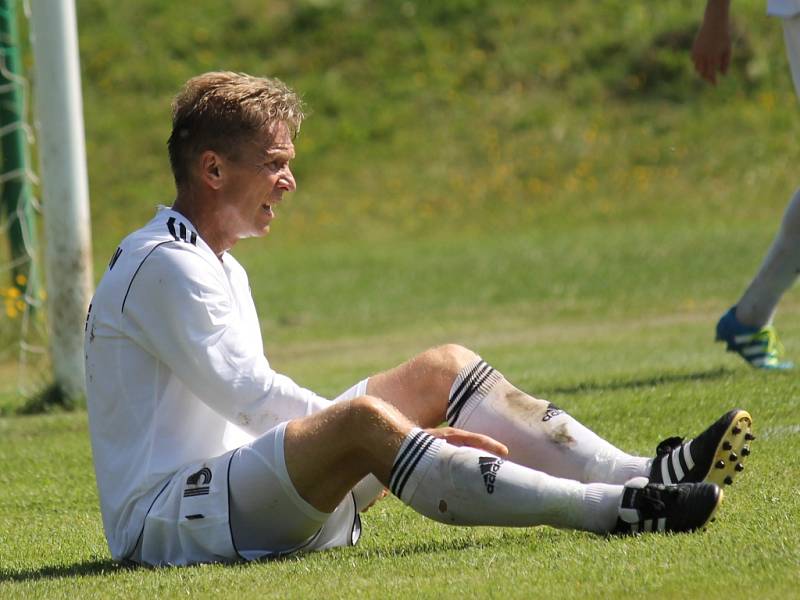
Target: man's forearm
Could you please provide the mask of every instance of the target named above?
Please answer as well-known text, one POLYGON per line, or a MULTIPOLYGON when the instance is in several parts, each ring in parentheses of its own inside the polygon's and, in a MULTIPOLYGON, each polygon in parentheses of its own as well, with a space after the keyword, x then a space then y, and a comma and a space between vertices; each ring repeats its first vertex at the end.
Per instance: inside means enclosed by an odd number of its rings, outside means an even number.
POLYGON ((704 14, 704 21, 709 24, 712 23, 724 23, 729 19, 730 9, 730 0, 708 0, 704 14))

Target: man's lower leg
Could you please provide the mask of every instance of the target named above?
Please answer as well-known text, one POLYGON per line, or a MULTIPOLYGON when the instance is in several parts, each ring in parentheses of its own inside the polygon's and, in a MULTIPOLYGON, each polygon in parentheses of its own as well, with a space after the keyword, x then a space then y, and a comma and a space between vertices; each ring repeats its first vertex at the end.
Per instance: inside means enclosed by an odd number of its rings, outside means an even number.
POLYGON ((452 385, 446 419, 452 426, 489 435, 507 445, 510 451, 509 458, 520 464, 553 475, 583 482, 597 482, 622 484, 635 476, 648 476, 651 459, 629 455, 601 438, 562 410, 547 401, 534 398, 510 384, 500 373, 479 358, 463 369, 452 385))
POLYGON ((783 217, 780 229, 755 277, 737 304, 736 317, 743 325, 755 328, 764 327, 771 322, 775 309, 783 293, 794 283, 800 271, 800 190, 798 190, 789 203, 783 217))
POLYGON ((410 432, 399 451, 387 483, 393 493, 417 511, 430 518, 448 524, 469 525, 528 526, 545 524, 551 526, 603 532, 610 531, 615 525, 623 490, 622 486, 600 484, 586 485, 570 480, 557 478, 516 464, 475 448, 453 446, 418 429, 410 432))
POLYGON ((392 492, 418 512, 442 523, 460 525, 527 526, 546 525, 604 533, 637 533, 641 531, 690 531, 702 526, 711 519, 723 496, 718 486, 708 483, 667 486, 651 484, 643 477, 633 479, 625 485, 588 484, 552 477, 471 447, 455 447, 416 428, 407 435, 397 454, 387 483, 392 492))

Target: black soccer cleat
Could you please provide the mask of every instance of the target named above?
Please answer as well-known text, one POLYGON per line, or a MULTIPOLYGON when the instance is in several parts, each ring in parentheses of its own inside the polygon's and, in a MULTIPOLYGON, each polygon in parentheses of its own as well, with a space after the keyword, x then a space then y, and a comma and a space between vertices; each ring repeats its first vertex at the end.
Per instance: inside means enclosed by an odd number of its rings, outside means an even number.
POLYGON ((628 481, 625 485, 616 526, 612 533, 622 535, 635 535, 647 532, 690 532, 701 528, 714 519, 714 515, 724 496, 723 490, 715 484, 706 482, 669 485, 651 483, 643 476, 628 481))
POLYGON ((752 418, 746 410, 734 409, 725 414, 702 433, 695 438, 685 442, 679 437, 668 438, 658 445, 649 478, 650 482, 668 484, 710 482, 719 485, 730 485, 735 475, 744 470, 743 460, 751 453, 750 442, 756 438, 752 433, 752 418))

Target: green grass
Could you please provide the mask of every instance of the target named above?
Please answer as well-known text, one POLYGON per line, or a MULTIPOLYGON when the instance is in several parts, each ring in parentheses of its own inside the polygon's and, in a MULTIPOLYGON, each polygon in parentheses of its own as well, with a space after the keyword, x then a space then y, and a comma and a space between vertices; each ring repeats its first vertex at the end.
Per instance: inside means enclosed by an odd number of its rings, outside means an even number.
MULTIPOLYGON (((579 228, 526 234, 465 239, 454 236, 388 248, 366 244, 299 249, 289 256, 268 240, 248 243, 278 264, 253 263, 253 283, 266 319, 265 340, 274 365, 329 396, 366 374, 392 365, 426 346, 453 339, 473 347, 520 385, 552 400, 622 448, 647 455, 659 440, 673 434, 692 435, 731 406, 744 406, 753 412, 759 437, 746 471, 729 490, 717 522, 704 534, 615 539, 545 528, 526 530, 450 528, 427 521, 391 498, 364 515, 365 537, 357 547, 262 564, 153 570, 121 568, 109 561, 97 507, 85 412, 0 418, 0 597, 176 597, 190 592, 201 596, 336 597, 402 595, 516 597, 583 597, 591 591, 603 597, 628 597, 632 590, 669 597, 727 596, 741 593, 743 579, 752 597, 789 597, 795 593, 799 544, 791 526, 800 516, 800 504, 793 485, 800 475, 800 396, 796 376, 756 373, 711 343, 713 322, 743 276, 721 248, 740 248, 747 269, 758 253, 739 247, 735 232, 711 229, 703 265, 689 266, 707 222, 680 229, 655 227, 629 239, 611 227, 609 236, 579 228), (468 273, 471 282, 454 285, 468 273), (654 249, 672 239, 666 251, 654 249), (569 253, 562 246, 575 239, 569 253)), ((800 305, 788 297, 780 321, 791 355, 800 356, 800 305)))
MULTIPOLYGON (((712 343, 714 321, 739 295, 758 265, 798 179, 800 121, 776 22, 763 17, 763 2, 744 0, 733 8, 740 32, 732 75, 715 89, 699 86, 685 58, 700 7, 689 0, 653 4, 536 2, 295 0, 177 3, 88 0, 78 3, 92 210, 95 273, 98 278, 121 236, 173 197, 165 153, 169 99, 184 79, 203 70, 223 68, 280 76, 303 93, 313 112, 296 142, 299 189, 280 210, 269 239, 243 242, 234 252, 248 269, 272 365, 327 396, 430 345, 453 340, 477 350, 517 384, 556 403, 625 450, 650 455, 658 441, 670 435, 692 435, 732 405, 752 411, 759 437, 746 470, 729 491, 717 522, 705 534, 614 539, 544 528, 525 530, 449 528, 426 521, 391 498, 364 515, 365 535, 357 547, 261 564, 152 570, 122 568, 109 560, 98 510, 85 411, 21 416, 15 364, 17 320, 0 323, 0 597, 397 597, 587 597, 795 597, 798 579, 800 501, 794 487, 800 476, 800 388, 796 375, 756 373, 712 343)), ((791 357, 800 360, 800 300, 789 292, 776 320, 791 357)))
POLYGON ((680 218, 697 198, 745 218, 751 216, 755 193, 779 206, 795 183, 789 166, 798 162, 796 114, 783 108, 795 104, 778 23, 763 16, 763 2, 738 2, 734 13, 740 25, 732 76, 715 89, 701 85, 691 71, 687 53, 698 16, 696 3, 689 0, 631 6, 629 2, 536 2, 293 0, 276 0, 267 6, 256 0, 238 0, 233 7, 204 0, 188 8, 179 3, 85 0, 78 5, 96 265, 99 272, 116 246, 120 232, 150 216, 155 205, 172 201, 172 184, 164 153, 169 130, 169 100, 186 78, 206 70, 223 68, 280 76, 302 93, 312 111, 298 140, 295 166, 299 189, 282 235, 295 241, 419 235, 442 227, 478 230, 487 220, 502 226, 556 219, 613 220, 633 216, 680 218), (742 178, 742 164, 767 161, 742 178))

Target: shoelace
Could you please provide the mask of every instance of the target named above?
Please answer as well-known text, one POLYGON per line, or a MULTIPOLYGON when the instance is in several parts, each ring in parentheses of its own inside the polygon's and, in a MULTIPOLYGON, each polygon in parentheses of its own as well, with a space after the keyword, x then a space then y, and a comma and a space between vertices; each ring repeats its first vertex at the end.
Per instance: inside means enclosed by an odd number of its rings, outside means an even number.
POLYGON ((776 331, 773 326, 766 326, 754 336, 754 341, 757 340, 762 343, 766 343, 766 353, 769 358, 779 359, 783 356, 785 351, 783 345, 778 338, 776 331))
POLYGON ((651 484, 643 488, 639 491, 639 497, 637 498, 639 505, 637 509, 642 518, 648 518, 660 514, 664 509, 666 505, 663 499, 665 495, 678 493, 677 489, 670 489, 664 486, 656 486, 651 484))
POLYGON ((659 443, 656 449, 656 456, 659 457, 670 453, 681 446, 685 438, 675 436, 674 437, 670 437, 664 440, 659 443))

